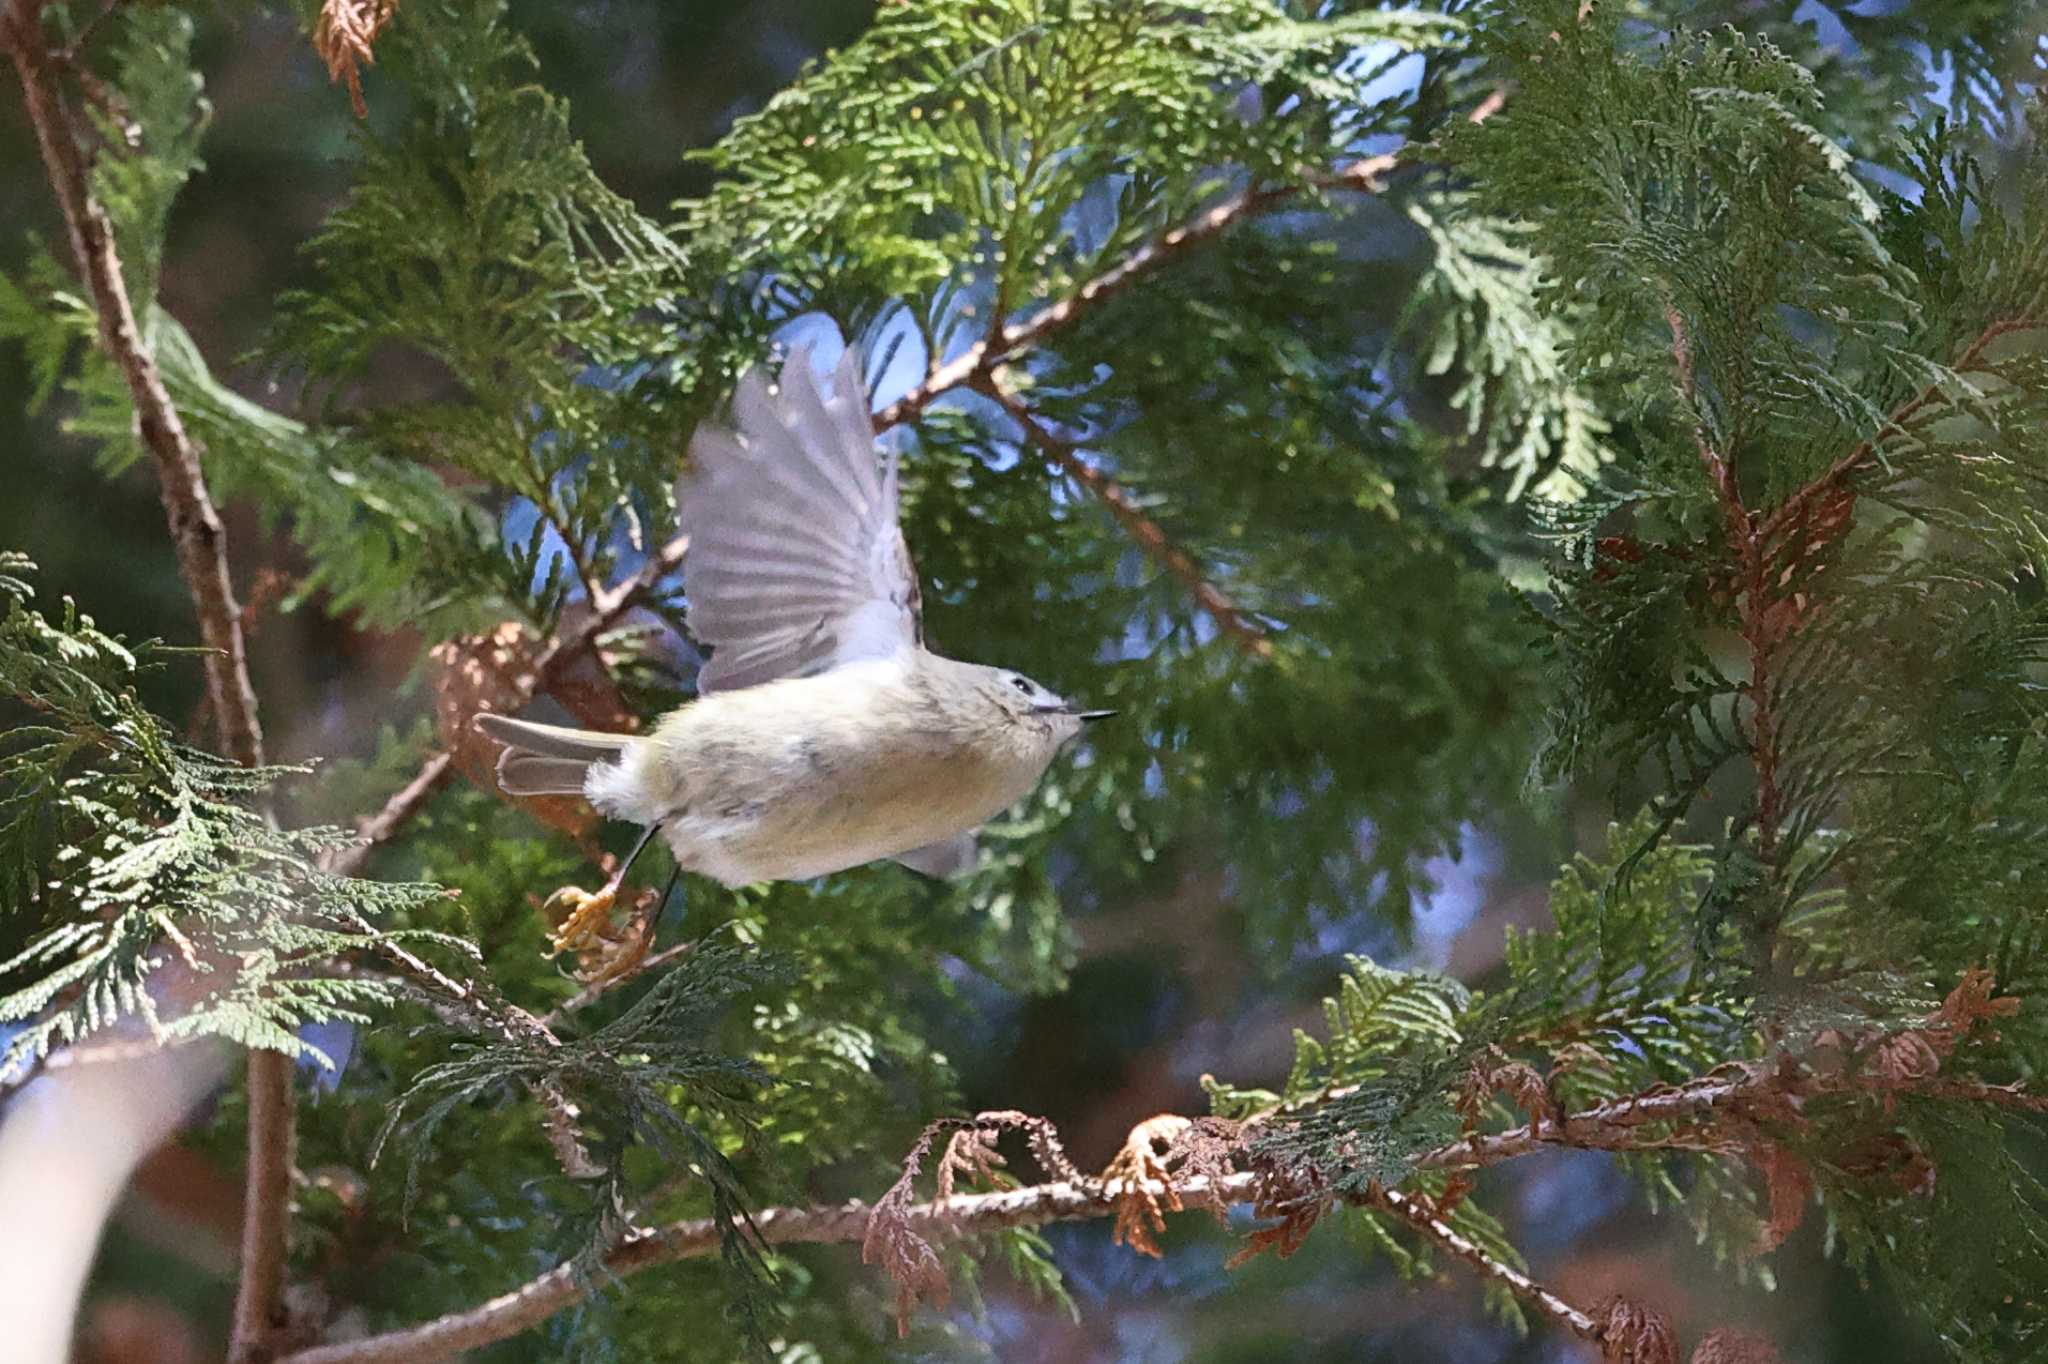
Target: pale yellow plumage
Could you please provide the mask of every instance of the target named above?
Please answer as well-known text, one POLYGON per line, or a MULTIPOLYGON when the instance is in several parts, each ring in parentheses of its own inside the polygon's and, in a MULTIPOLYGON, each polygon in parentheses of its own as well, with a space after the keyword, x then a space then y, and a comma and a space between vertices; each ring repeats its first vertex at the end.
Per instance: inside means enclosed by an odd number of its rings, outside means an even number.
POLYGON ((935 875, 963 867, 976 826, 1027 795, 1059 750, 1095 717, 1014 672, 942 658, 922 645, 915 578, 896 521, 895 469, 876 462, 866 399, 851 361, 842 362, 829 396, 800 352, 772 392, 758 373, 743 381, 734 405, 739 431, 704 430, 692 444, 693 472, 679 493, 692 543, 684 568, 692 631, 714 649, 696 700, 668 715, 643 738, 596 734, 486 714, 477 723, 509 745, 500 763, 500 783, 515 794, 581 793, 609 816, 657 828, 681 867, 730 885, 816 876, 891 856, 935 875))

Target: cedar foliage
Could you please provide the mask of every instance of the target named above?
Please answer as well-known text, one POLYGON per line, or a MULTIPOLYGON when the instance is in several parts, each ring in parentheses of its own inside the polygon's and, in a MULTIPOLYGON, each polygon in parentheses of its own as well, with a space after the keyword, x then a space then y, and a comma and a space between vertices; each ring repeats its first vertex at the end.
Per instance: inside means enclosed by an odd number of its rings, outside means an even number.
MULTIPOLYGON (((628 1220, 714 1215, 730 1272, 640 1279, 501 1357, 877 1356, 891 1301, 975 1282, 984 1258, 1049 1296, 1064 1294, 1054 1243, 1025 1228, 903 1250, 920 1281, 897 1290, 825 1249, 765 1251, 747 1233, 748 1207, 879 1191, 926 1119, 961 1102, 955 1039, 996 990, 1058 993, 1075 958, 1068 916, 1221 878, 1247 972, 1301 994, 1334 940, 1396 959, 1427 860, 1493 820, 1558 834, 1562 812, 1598 800, 1613 827, 1559 870, 1545 927, 1513 933, 1499 971, 1475 984, 1353 957, 1287 1076, 1212 1080, 1201 1162, 1257 1172, 1268 1223, 1248 1244, 1291 1252, 1329 1215, 1405 1275, 1433 1276, 1441 1254, 1381 1192, 1413 1194, 1500 1265, 1523 1264, 1505 1208, 1436 1158, 1455 1142, 1748 1066, 1814 1079, 1807 1096, 1705 1134, 1650 1124, 1623 1157, 1649 1208, 1677 1207, 1736 1275, 1754 1277, 1816 1202, 1834 1250, 1915 1308, 1958 1359, 2011 1360, 2042 1351, 2048 1205, 2018 1112, 1938 1094, 1932 1077, 2026 1082, 2048 1061, 2042 994, 2048 415, 2048 170, 2038 14, 2000 2, 1828 11, 1858 45, 1825 50, 1791 5, 1505 0, 1406 7, 1282 0, 939 0, 895 6, 701 154, 712 188, 664 209, 608 189, 500 0, 402 0, 375 41, 343 197, 302 247, 308 282, 279 298, 260 360, 298 396, 288 415, 233 390, 156 298, 168 224, 205 151, 208 108, 192 40, 210 5, 49 6, 44 20, 120 97, 93 171, 152 348, 221 493, 254 503, 296 546, 293 608, 416 635, 422 677, 505 623, 559 638, 669 540, 678 452, 747 366, 829 323, 862 352, 879 406, 981 340, 1004 362, 893 428, 934 642, 1126 711, 997 826, 971 879, 936 887, 891 867, 728 893, 692 884, 662 922, 705 940, 684 964, 524 1031, 491 1023, 569 1003, 580 987, 544 961, 537 898, 588 873, 589 844, 457 782, 351 878, 324 869, 344 822, 398 790, 437 737, 403 718, 305 783, 211 759, 135 699, 136 670, 192 664, 35 611, 26 562, 0 558, 0 687, 37 714, 0 746, 0 873, 8 914, 0 1019, 20 1022, 0 1071, 123 1020, 302 1053, 305 1021, 368 1023, 334 1095, 301 1114, 302 1158, 352 1170, 363 1196, 305 1195, 294 1268, 386 1326, 471 1305, 559 1258, 591 1277, 628 1220), (1104 476, 1244 614, 1271 652, 1244 649, 1090 488, 1104 476), (236 963, 202 1005, 162 1017, 144 987, 164 953, 236 963), (1236 195, 1258 211, 1098 296, 1084 287, 1236 195), (573 1103, 597 1178, 558 1175, 547 1135, 549 1095, 573 1103), (472 989, 391 984, 416 940, 472 989), (352 1255, 397 1246, 417 1275, 356 1278, 352 1255), (1400 159, 1366 194, 1340 171, 1387 147, 1400 159), (380 380, 395 362, 420 378, 402 399, 380 380)), ((0 335, 29 358, 34 392, 116 470, 140 454, 126 394, 67 266, 46 252, 0 283, 0 335)), ((613 706, 648 714, 692 694, 686 574, 663 576, 597 644, 613 706)), ((933 1352, 970 1349, 971 1315, 918 1317, 933 1352)), ((1495 1281, 1490 1306, 1520 1327, 1523 1306, 1495 1281)))

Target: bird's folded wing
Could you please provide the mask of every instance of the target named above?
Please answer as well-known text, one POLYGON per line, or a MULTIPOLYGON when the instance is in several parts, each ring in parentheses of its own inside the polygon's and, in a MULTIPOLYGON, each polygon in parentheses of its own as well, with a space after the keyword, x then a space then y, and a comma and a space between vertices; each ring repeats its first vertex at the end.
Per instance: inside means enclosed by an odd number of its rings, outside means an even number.
POLYGON ((677 488, 681 528, 689 538, 683 574, 690 630, 713 654, 698 680, 702 692, 737 689, 780 677, 820 672, 847 662, 896 656, 919 642, 916 576, 897 522, 897 478, 894 460, 878 461, 866 393, 851 347, 836 369, 830 395, 822 390, 807 350, 800 347, 787 361, 774 390, 760 368, 743 377, 733 401, 734 431, 704 425, 691 440, 691 468, 677 488))
POLYGON ((941 842, 927 845, 895 855, 892 860, 922 875, 939 880, 955 879, 973 870, 979 859, 979 845, 976 831, 971 831, 941 842))

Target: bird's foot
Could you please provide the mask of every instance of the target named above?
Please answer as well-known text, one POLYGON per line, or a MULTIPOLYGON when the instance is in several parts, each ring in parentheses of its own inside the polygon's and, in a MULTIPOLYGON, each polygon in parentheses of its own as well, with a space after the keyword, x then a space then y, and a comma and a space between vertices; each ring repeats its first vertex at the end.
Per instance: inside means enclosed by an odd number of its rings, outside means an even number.
POLYGON ((648 956, 655 936, 655 918, 661 899, 652 890, 639 892, 631 921, 621 933, 612 932, 610 917, 617 898, 616 886, 608 886, 593 895, 569 886, 556 891, 544 905, 544 910, 566 908, 569 914, 550 935, 550 958, 566 950, 575 953, 579 960, 574 976, 587 985, 603 985, 634 973, 648 956))
POLYGON ((592 895, 575 887, 563 887, 554 892, 543 905, 543 912, 551 916, 554 911, 566 909, 566 916, 550 935, 550 958, 566 950, 578 953, 601 951, 608 942, 609 918, 616 899, 616 886, 609 885, 592 895))

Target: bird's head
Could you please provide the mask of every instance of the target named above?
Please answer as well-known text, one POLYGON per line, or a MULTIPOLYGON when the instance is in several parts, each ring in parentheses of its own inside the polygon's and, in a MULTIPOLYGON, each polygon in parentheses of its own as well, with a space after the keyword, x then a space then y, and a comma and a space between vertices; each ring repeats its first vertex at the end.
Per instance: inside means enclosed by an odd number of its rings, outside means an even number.
POLYGON ((961 671, 951 680, 977 723, 991 741, 1016 750, 1032 752, 1048 763, 1057 750, 1076 737, 1087 724, 1114 715, 1115 711, 1087 709, 1013 670, 973 664, 954 664, 961 671))

